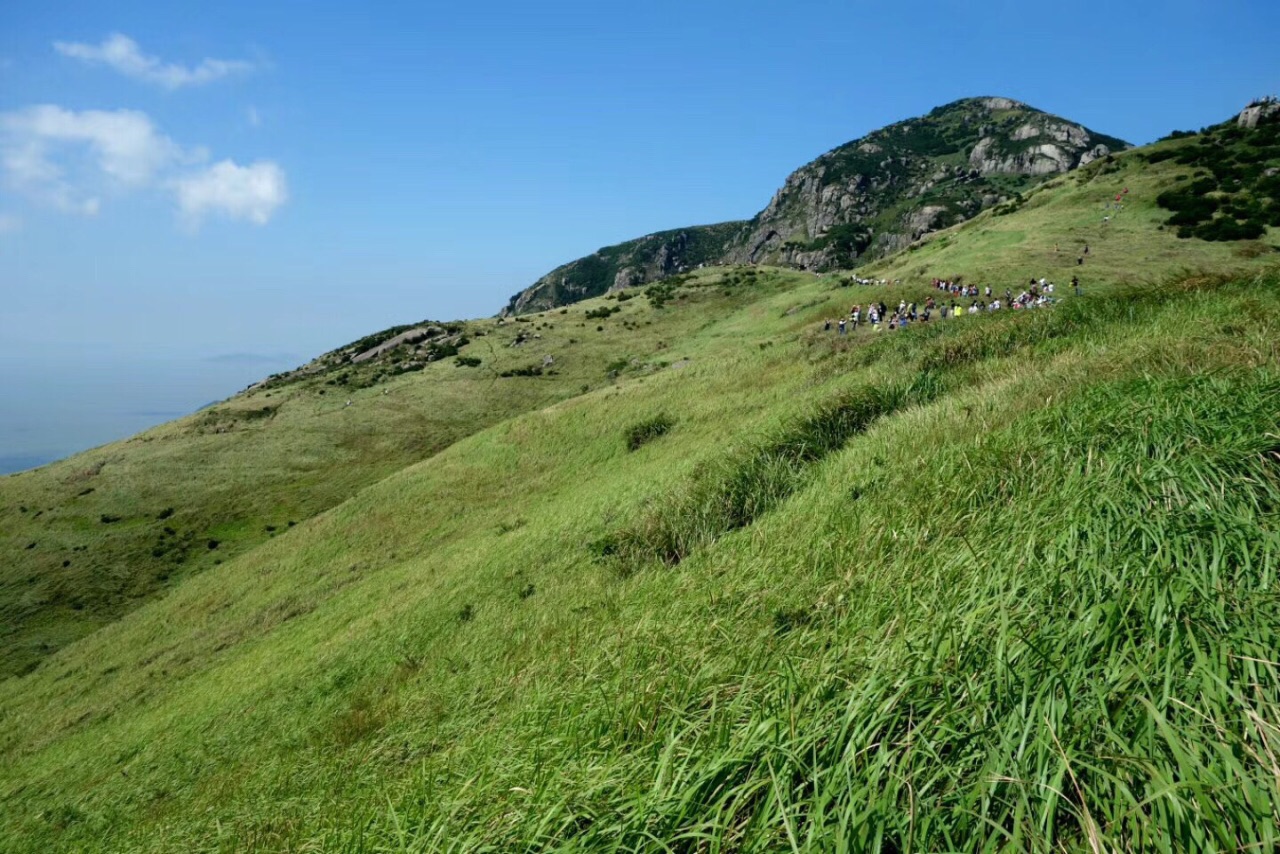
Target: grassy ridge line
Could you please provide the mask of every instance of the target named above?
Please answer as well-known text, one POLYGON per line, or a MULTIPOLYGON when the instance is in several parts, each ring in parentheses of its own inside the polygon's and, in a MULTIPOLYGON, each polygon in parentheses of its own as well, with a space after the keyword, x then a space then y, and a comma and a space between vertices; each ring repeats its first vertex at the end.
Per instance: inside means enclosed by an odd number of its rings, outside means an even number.
MULTIPOLYGON (((777 650, 760 635, 817 640, 812 589, 847 536, 815 533, 812 489, 787 503, 774 534, 791 526, 795 542, 752 528, 715 545, 746 560, 710 576, 743 585, 741 590, 718 591, 701 561, 683 562, 677 576, 642 573, 629 582, 610 581, 564 545, 602 535, 607 520, 673 481, 670 474, 646 481, 679 457, 712 455, 723 443, 726 411, 744 427, 789 421, 793 410, 865 378, 854 374, 817 389, 794 349, 770 348, 725 365, 627 387, 605 400, 575 400, 472 440, 479 445, 451 456, 454 475, 422 467, 375 490, 394 502, 368 496, 340 512, 328 533, 304 529, 290 536, 318 535, 312 554, 293 556, 279 539, 236 574, 278 579, 271 589, 238 588, 252 633, 167 698, 129 696, 155 680, 140 673, 124 684, 91 686, 85 705, 101 707, 103 690, 120 690, 113 718, 80 723, 11 770, 23 791, 6 786, 6 801, 49 809, 22 826, 31 839, 86 845, 108 826, 135 826, 139 848, 195 849, 213 844, 213 826, 189 820, 209 804, 240 846, 315 843, 326 849, 396 845, 383 793, 391 785, 402 824, 463 843, 538 838, 543 820, 562 844, 573 835, 552 807, 561 793, 599 789, 617 762, 630 780, 649 773, 648 751, 661 749, 650 710, 673 708, 678 721, 702 708, 669 699, 690 672, 712 694, 741 695, 735 674, 778 667, 777 650), (340 571, 353 556, 373 560, 385 549, 449 514, 449 507, 420 508, 421 498, 442 489, 435 477, 456 477, 458 496, 486 458, 497 466, 467 499, 490 496, 474 518, 473 536, 376 568, 312 610, 277 625, 257 621, 280 601, 318 584, 326 557, 340 571), (680 403, 680 427, 634 456, 621 450, 624 427, 659 404, 680 403), (442 822, 433 805, 479 772, 456 823, 442 822), (526 475, 540 487, 529 496, 502 487, 526 475), (738 379, 748 369, 761 377, 765 400, 738 379), (501 785, 527 786, 540 780, 532 804, 501 785), (526 524, 499 535, 512 511, 527 513, 526 524), (524 775, 530 751, 544 753, 540 773, 524 775), (57 804, 81 811, 57 830, 57 804), (492 823, 506 813, 529 818, 514 828, 492 823), (124 761, 101 755, 102 743, 120 744, 124 761), (706 622, 708 589, 724 610, 706 622), (517 725, 525 714, 543 716, 530 734, 517 725), (148 791, 167 793, 144 809, 135 797, 148 791), (469 602, 476 605, 474 619, 461 624, 456 616, 469 602), (538 589, 527 601, 516 596, 530 582, 538 589), (103 787, 75 794, 90 779, 103 787), (701 655, 719 659, 704 672, 701 655), (672 385, 690 383, 674 400, 672 385), (737 395, 736 410, 720 397, 737 395), (753 666, 755 648, 768 657, 753 666)), ((1163 327, 1136 339, 1131 328, 1087 335, 1083 347, 1113 346, 1113 353, 1059 354, 1069 362, 1085 361, 1057 393, 1108 373, 1162 365, 1188 345, 1170 335, 1219 316, 1247 318, 1245 334, 1224 335, 1211 324, 1193 345, 1229 365, 1240 340, 1257 347, 1273 332, 1245 295, 1195 294, 1163 327)), ((936 436, 919 426, 922 415, 886 424, 846 451, 902 462, 936 436)), ((969 420, 961 407, 986 403, 993 426, 1018 413, 1007 397, 944 401, 949 427, 935 438, 945 454, 951 432, 969 420)), ((225 594, 210 585, 182 599, 213 625, 222 624, 225 594)), ((887 509, 871 525, 897 526, 889 481, 855 506, 887 509)), ((28 730, 40 729, 39 706, 28 696, 20 709, 3 708, 7 729, 19 714, 28 730)), ((124 662, 145 657, 140 644, 117 637, 103 652, 124 662)), ((219 646, 170 637, 174 660, 219 646)), ((57 704, 74 667, 40 678, 57 704)), ((1022 407, 1042 405, 1046 383, 1032 376, 1033 389, 1016 395, 1022 407)), ((1003 378, 1018 357, 972 367, 1003 378)), ((995 324, 984 319, 945 329, 958 337, 995 324)), ((868 489, 866 471, 854 482, 868 489)))
POLYGON ((734 456, 725 456, 700 470, 684 490, 634 523, 592 545, 600 556, 625 576, 655 564, 674 566, 698 549, 707 547, 722 535, 747 526, 785 500, 800 487, 811 468, 879 419, 911 405, 930 402, 943 392, 944 382, 926 370, 915 375, 910 381, 859 387, 821 405, 817 411, 762 443, 734 456))

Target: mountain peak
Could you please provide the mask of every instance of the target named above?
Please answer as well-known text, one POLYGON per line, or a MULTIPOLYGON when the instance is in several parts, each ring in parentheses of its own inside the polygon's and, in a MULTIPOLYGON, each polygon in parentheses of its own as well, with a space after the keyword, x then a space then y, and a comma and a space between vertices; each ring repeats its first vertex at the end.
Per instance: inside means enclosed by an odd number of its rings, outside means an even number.
POLYGON ((1030 110, 1036 112, 1041 112, 1023 102, 1002 96, 976 96, 957 100, 941 106, 935 109, 934 113, 960 108, 980 108, 989 111, 1018 110, 1030 110))
POLYGON ((765 263, 811 270, 843 269, 896 250, 930 232, 961 222, 1047 178, 1129 147, 1128 143, 1006 97, 980 96, 945 104, 924 115, 894 123, 829 151, 792 173, 763 210, 750 220, 672 230, 610 247, 556 269, 513 298, 505 311, 515 313, 540 310, 669 276, 704 264, 765 263))

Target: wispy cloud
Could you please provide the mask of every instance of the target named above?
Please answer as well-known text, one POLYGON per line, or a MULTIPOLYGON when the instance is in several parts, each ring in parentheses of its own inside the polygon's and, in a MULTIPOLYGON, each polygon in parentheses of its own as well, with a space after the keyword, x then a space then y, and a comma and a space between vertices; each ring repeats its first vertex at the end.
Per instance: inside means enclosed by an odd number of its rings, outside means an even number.
POLYGON ((66 212, 88 215, 98 214, 104 197, 125 192, 156 188, 171 192, 186 225, 197 226, 210 212, 263 225, 287 198, 284 171, 272 161, 259 161, 243 167, 228 159, 209 166, 207 152, 200 148, 184 148, 159 131, 146 113, 128 110, 69 110, 56 105, 38 105, 0 114, 0 173, 9 187, 38 202, 66 212))
POLYGON ((0 213, 0 235, 11 233, 21 230, 23 223, 22 219, 16 215, 4 213, 0 213))
POLYGON ((261 115, 255 106, 249 106, 246 111, 246 120, 250 126, 256 128, 261 126, 262 120, 261 115))
POLYGON ((125 76, 170 90, 207 84, 224 78, 251 73, 257 66, 251 61, 204 58, 195 66, 167 63, 157 57, 144 54, 136 41, 121 33, 113 33, 97 45, 75 42, 56 41, 53 46, 58 53, 90 64, 106 66, 125 76))

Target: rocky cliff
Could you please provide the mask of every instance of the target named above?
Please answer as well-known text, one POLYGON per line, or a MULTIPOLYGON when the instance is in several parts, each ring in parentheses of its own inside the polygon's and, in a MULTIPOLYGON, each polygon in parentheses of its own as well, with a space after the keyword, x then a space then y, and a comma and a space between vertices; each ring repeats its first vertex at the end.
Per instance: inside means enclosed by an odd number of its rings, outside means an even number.
POLYGON ((965 99, 936 109, 925 116, 896 123, 832 150, 791 174, 766 207, 750 220, 672 230, 609 247, 558 268, 512 298, 506 312, 535 311, 658 279, 706 263, 766 263, 817 270, 852 267, 864 259, 896 250, 927 233, 962 221, 1050 177, 1127 147, 1127 143, 1004 97, 965 99))

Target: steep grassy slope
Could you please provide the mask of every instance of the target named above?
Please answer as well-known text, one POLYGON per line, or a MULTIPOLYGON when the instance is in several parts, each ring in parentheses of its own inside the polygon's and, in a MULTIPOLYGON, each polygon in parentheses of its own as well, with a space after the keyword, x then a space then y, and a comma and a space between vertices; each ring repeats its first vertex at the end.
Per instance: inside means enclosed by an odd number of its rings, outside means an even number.
MULTIPOLYGON (((0 678, 32 669, 48 654, 129 612, 187 577, 224 562, 350 497, 358 490, 489 425, 611 383, 617 375, 636 374, 682 357, 667 346, 759 292, 731 287, 701 289, 690 284, 665 310, 650 314, 639 302, 606 302, 620 311, 605 318, 585 316, 591 305, 514 322, 487 320, 461 324, 471 340, 458 353, 480 364, 460 367, 455 358, 438 359, 411 373, 396 373, 413 360, 410 346, 355 365, 342 353, 316 361, 318 372, 276 382, 180 420, 32 472, 0 479, 0 678)), ((786 288, 787 277, 758 278, 760 289, 786 288)))
MULTIPOLYGON (((44 541, 108 548, 106 531, 144 545, 167 525, 190 535, 201 560, 112 615, 118 618, 0 685, 0 850, 1042 850, 1272 850, 1280 833, 1280 675, 1276 661, 1280 279, 1275 229, 1250 242, 1179 239, 1155 197, 1195 179, 1196 164, 1150 154, 1202 144, 1193 138, 1097 162, 1004 209, 984 214, 873 268, 896 285, 840 287, 847 278, 765 269, 717 269, 516 322, 468 321, 467 368, 450 358, 392 377, 409 359, 334 364, 121 444, 89 480, 100 452, 0 482, 1 523, 13 578, 43 583, 44 541), (959 276, 1002 289, 1045 274, 1059 282, 1062 305, 839 337, 820 328, 850 303, 927 296, 930 276, 959 276), (207 503, 249 518, 210 551, 194 515, 207 503), (416 456, 395 449, 426 434, 438 437, 416 456), (1077 300, 1063 284, 1078 271, 1087 289, 1077 300), (1128 187, 1124 211, 1102 208, 1128 187)), ((30 607, 29 631, 88 628, 11 587, 6 608, 30 607)), ((124 578, 135 566, 124 551, 114 568, 124 578)))
POLYGON ((1276 424, 1280 395, 1276 358, 1280 286, 1275 275, 1231 281, 1207 277, 1086 297, 1049 310, 940 322, 856 347, 812 331, 839 293, 819 279, 727 311, 686 341, 692 361, 521 416, 467 438, 67 648, 0 698, 2 835, 9 850, 465 850, 727 848, 1049 850, 1061 845, 1180 849, 1275 845, 1280 788, 1269 751, 1280 731, 1276 646, 1276 424), (631 452, 628 429, 663 412, 675 426, 631 452))

